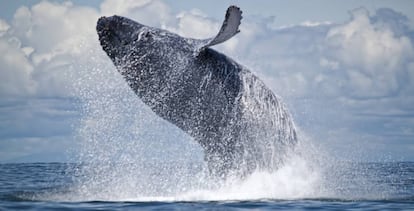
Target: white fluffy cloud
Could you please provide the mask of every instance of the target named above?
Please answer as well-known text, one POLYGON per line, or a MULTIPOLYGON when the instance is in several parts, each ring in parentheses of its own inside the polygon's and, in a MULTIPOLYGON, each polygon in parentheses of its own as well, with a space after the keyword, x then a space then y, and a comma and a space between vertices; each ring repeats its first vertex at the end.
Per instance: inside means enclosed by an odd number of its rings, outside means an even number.
POLYGON ((93 35, 94 29, 90 26, 94 24, 98 14, 94 9, 85 7, 78 7, 68 2, 60 4, 43 1, 30 8, 24 7, 20 7, 16 12, 8 30, 0 39, 0 52, 5 56, 1 58, 2 69, 0 74, 4 77, 1 77, 2 90, 2 94, 32 96, 67 96, 69 91, 68 88, 70 83, 66 76, 67 66, 72 63, 75 58, 82 56, 83 47, 88 45, 87 40, 83 38, 93 35))
MULTIPOLYGON (((409 21, 405 16, 390 9, 380 9, 374 14, 370 14, 363 8, 352 10, 350 19, 344 23, 317 23, 309 21, 296 25, 276 29, 272 27, 273 18, 253 18, 248 16, 248 8, 243 8, 245 12, 241 27, 241 33, 227 42, 214 48, 229 55, 248 67, 260 77, 277 93, 285 98, 300 125, 308 126, 313 129, 307 122, 313 122, 320 125, 319 131, 327 130, 352 131, 356 137, 360 133, 382 134, 374 129, 363 131, 357 128, 362 122, 384 130, 407 134, 412 138, 412 131, 404 124, 412 126, 412 119, 408 117, 401 121, 394 121, 402 115, 410 116, 414 97, 414 53, 413 34, 409 21), (370 116, 363 120, 356 113, 370 116)), ((107 77, 109 73, 95 68, 93 62, 100 61, 100 66, 111 65, 100 48, 95 30, 96 21, 100 16, 116 14, 126 16, 148 25, 164 28, 186 37, 205 38, 213 36, 218 32, 222 19, 214 19, 197 9, 173 14, 167 4, 157 0, 124 1, 106 0, 97 8, 78 6, 70 2, 58 3, 43 1, 30 7, 19 7, 10 23, 0 18, 0 96, 4 99, 12 97, 77 97, 76 88, 80 86, 95 89, 94 81, 110 84, 111 77, 107 77), (79 84, 78 77, 91 78, 87 83, 79 84)))
POLYGON ((199 10, 194 9, 188 12, 182 12, 176 16, 178 24, 178 26, 170 28, 170 30, 175 32, 185 37, 189 37, 199 39, 204 39, 212 37, 215 35, 214 32, 218 31, 220 26, 219 23, 213 20, 199 10))
POLYGON ((2 68, 0 81, 2 85, 1 94, 39 96, 67 96, 73 94, 73 83, 68 76, 76 74, 73 69, 69 68, 73 64, 77 65, 89 59, 85 55, 100 48, 95 29, 96 21, 100 16, 118 14, 134 18, 160 27, 167 24, 171 20, 168 6, 158 1, 114 1, 108 0, 101 4, 100 11, 95 8, 78 6, 70 2, 59 3, 47 1, 42 1, 29 8, 25 6, 20 7, 15 13, 11 24, 0 19, 0 53, 7 56, 0 58, 2 68))
POLYGON ((28 59, 24 51, 21 47, 20 41, 16 38, 10 38, 0 37, 0 54, 2 55, 0 58, 1 69, 0 74, 0 94, 4 96, 5 95, 19 96, 24 95, 29 95, 34 93, 36 88, 36 83, 32 80, 31 75, 34 70, 34 68, 28 59))
POLYGON ((151 26, 164 27, 168 25, 173 19, 168 6, 161 1, 157 0, 121 0, 123 1, 115 0, 107 0, 102 3, 100 7, 101 11, 100 12, 102 16, 110 16, 115 14, 128 17, 146 24, 151 26))
POLYGON ((370 17, 368 13, 365 9, 358 9, 351 12, 352 16, 351 21, 343 25, 334 27, 328 32, 327 37, 329 49, 331 53, 331 58, 342 66, 347 73, 349 81, 349 87, 353 95, 360 97, 368 97, 387 96, 394 93, 399 90, 401 85, 399 78, 402 77, 407 70, 407 63, 411 61, 414 55, 413 45, 409 37, 402 35, 398 35, 389 27, 384 23, 375 23, 370 17))
POLYGON ((6 31, 11 27, 9 25, 5 20, 1 19, 0 19, 0 36, 3 36, 6 31))
MULTIPOLYGON (((372 97, 387 96, 396 92, 404 86, 411 84, 414 52, 412 42, 404 22, 404 16, 389 10, 380 10, 372 16, 365 9, 361 8, 351 12, 351 20, 343 24, 305 24, 277 29, 272 29, 268 19, 256 20, 243 19, 242 32, 228 42, 216 48, 244 61, 242 63, 252 66, 258 74, 273 75, 272 84, 288 96, 305 96, 319 89, 324 89, 323 93, 361 97, 372 97), (337 80, 339 83, 332 84, 327 81, 337 80), (395 27, 394 21, 399 23, 400 27, 395 27), (286 89, 296 89, 302 91, 290 91, 286 89), (408 76, 408 80, 401 80, 408 76)), ((11 23, 0 20, 0 49, 6 56, 1 58, 3 66, 2 93, 14 93, 19 92, 40 95, 50 87, 57 92, 48 94, 65 94, 64 88, 58 87, 66 81, 64 72, 68 65, 76 61, 88 50, 99 48, 95 33, 95 24, 98 17, 102 15, 119 14, 134 18, 145 24, 166 28, 187 37, 206 38, 216 35, 222 21, 209 18, 199 10, 184 11, 174 16, 167 5, 159 1, 142 0, 129 2, 107 0, 101 4, 100 11, 93 8, 76 6, 69 2, 61 3, 52 3, 44 0, 30 8, 22 7, 17 10, 11 23)))

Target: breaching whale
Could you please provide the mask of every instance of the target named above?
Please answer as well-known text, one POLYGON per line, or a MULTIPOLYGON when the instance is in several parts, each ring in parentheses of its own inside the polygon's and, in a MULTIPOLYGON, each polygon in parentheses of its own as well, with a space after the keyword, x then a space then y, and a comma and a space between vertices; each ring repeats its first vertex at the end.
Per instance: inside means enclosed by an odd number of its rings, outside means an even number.
POLYGON ((293 122, 286 107, 276 95, 260 80, 246 68, 228 57, 210 48, 229 39, 238 33, 242 12, 237 6, 230 6, 227 10, 225 19, 219 32, 215 37, 208 39, 199 39, 185 38, 165 30, 146 26, 127 18, 119 16, 103 17, 99 18, 96 28, 102 48, 107 54, 126 81, 139 98, 159 116, 173 124, 194 138, 204 150, 209 169, 212 174, 223 177, 230 172, 245 174, 256 169, 272 171, 276 169, 283 160, 284 155, 298 140, 293 122))

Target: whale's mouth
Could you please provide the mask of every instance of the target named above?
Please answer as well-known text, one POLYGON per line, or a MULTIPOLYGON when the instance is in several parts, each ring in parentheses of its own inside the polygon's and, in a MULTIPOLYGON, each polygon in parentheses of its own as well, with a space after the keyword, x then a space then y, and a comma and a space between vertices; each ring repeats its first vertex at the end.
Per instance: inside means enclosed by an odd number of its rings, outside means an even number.
POLYGON ((134 35, 139 27, 140 29, 140 24, 126 18, 114 15, 116 16, 105 17, 105 16, 99 18, 97 22, 96 28, 100 43, 103 49, 113 61, 117 57, 123 57, 122 53, 126 51, 130 46, 129 46, 134 40, 134 35))
POLYGON ((98 19, 98 20, 96 28, 98 35, 100 43, 103 49, 108 55, 110 58, 114 59, 119 52, 121 46, 126 44, 127 43, 122 43, 122 39, 121 38, 117 33, 114 27, 113 26, 113 22, 112 17, 102 17, 98 19))

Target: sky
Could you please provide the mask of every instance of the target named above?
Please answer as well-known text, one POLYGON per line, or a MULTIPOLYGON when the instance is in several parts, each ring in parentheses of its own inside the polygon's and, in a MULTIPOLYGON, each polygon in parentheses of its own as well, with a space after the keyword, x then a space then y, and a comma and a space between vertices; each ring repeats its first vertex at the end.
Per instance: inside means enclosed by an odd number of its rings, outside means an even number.
POLYGON ((410 0, 387 1, 383 0, 342 1, 338 0, 292 1, 191 1, 155 0, 55 1, 17 0, 13 1, 2 1, 0 12, 0 162, 68 161, 89 146, 110 148, 132 147, 133 140, 140 139, 153 147, 139 146, 146 152, 160 148, 165 150, 150 155, 165 156, 170 159, 186 150, 197 148, 186 135, 167 123, 157 118, 128 88, 100 47, 95 30, 96 21, 100 16, 117 14, 128 17, 147 25, 166 29, 186 37, 205 38, 214 36, 218 31, 228 5, 236 4, 244 12, 239 34, 225 43, 214 47, 247 67, 264 81, 286 104, 302 137, 340 159, 347 160, 357 157, 364 161, 414 161, 414 12, 414 2, 410 0))

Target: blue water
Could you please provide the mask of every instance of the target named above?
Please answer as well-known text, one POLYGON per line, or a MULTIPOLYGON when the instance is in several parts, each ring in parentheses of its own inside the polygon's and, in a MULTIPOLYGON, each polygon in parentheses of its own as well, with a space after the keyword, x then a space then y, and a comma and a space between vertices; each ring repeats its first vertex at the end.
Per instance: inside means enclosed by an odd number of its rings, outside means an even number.
MULTIPOLYGON (((341 171, 335 173, 334 179, 330 179, 328 174, 323 177, 327 181, 323 183, 326 189, 332 188, 332 195, 326 194, 322 197, 316 194, 314 198, 310 195, 304 198, 256 198, 257 191, 251 193, 253 199, 249 200, 249 195, 242 200, 225 199, 226 192, 217 193, 218 198, 214 200, 200 198, 192 200, 176 200, 164 197, 155 197, 144 199, 139 197, 135 199, 109 198, 113 195, 108 193, 108 199, 104 200, 94 200, 94 193, 84 196, 76 191, 83 177, 80 165, 63 163, 32 163, 10 164, 0 164, 0 209, 19 209, 42 210, 48 209, 101 210, 141 209, 150 210, 188 210, 203 209, 207 210, 224 209, 228 210, 255 209, 284 209, 307 210, 313 209, 336 210, 378 210, 391 209, 414 210, 414 162, 395 162, 391 163, 360 163, 346 164, 347 168, 341 166, 341 171)), ((116 187, 105 187, 109 190, 120 191, 124 190, 116 187)), ((134 190, 132 182, 130 189, 134 190)), ((149 181, 140 181, 144 183, 149 181)))

